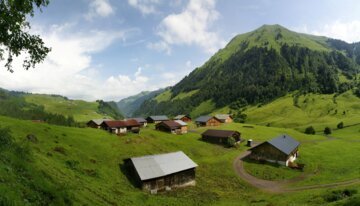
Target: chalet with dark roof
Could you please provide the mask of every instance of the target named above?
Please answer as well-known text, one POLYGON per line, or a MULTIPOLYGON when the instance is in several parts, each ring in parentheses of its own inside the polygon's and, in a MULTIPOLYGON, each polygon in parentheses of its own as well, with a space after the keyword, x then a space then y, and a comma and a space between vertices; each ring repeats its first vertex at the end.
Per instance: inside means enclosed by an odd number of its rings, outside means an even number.
POLYGON ((125 134, 127 131, 127 126, 126 121, 118 120, 115 120, 111 121, 105 121, 101 124, 101 128, 115 134, 125 134))
POLYGON ((153 123, 157 124, 155 123, 160 123, 160 122, 169 120, 169 118, 167 116, 163 115, 160 115, 156 116, 150 116, 146 118, 147 122, 149 123, 153 123))
POLYGON ((192 120, 190 116, 188 115, 178 115, 173 118, 175 120, 180 120, 184 122, 190 122, 192 120))
POLYGON ((167 120, 169 121, 164 121, 160 122, 155 125, 156 130, 158 130, 171 133, 174 134, 182 134, 187 132, 187 125, 186 123, 181 121, 181 122, 174 121, 172 120, 167 120))
POLYGON ((141 117, 137 117, 135 118, 131 118, 133 119, 137 121, 137 122, 141 124, 142 127, 146 127, 147 125, 147 120, 141 117))
POLYGON ((241 138, 241 134, 237 131, 229 130, 218 130, 208 129, 210 130, 206 130, 203 134, 202 132, 202 140, 213 143, 220 144, 227 144, 229 138, 234 138, 235 142, 240 142, 241 138))
POLYGON ((268 141, 262 143, 250 149, 251 153, 250 158, 258 160, 263 160, 280 164, 287 166, 291 163, 295 161, 298 156, 298 148, 300 144, 300 143, 291 137, 287 135, 280 135, 280 136, 268 141))
POLYGON ((110 119, 94 119, 90 120, 88 123, 87 121, 87 126, 93 128, 97 128, 97 129, 101 128, 101 124, 105 121, 110 121, 110 119))
POLYGON ((198 117, 195 121, 195 122, 198 127, 201 126, 219 126, 221 123, 221 121, 215 117, 211 116, 202 116, 198 117))

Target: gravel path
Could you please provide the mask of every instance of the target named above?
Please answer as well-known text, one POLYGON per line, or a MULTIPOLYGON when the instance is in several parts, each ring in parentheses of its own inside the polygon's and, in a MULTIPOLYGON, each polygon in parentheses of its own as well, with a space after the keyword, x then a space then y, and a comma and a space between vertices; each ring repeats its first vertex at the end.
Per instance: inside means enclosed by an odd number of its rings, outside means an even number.
POLYGON ((233 165, 235 171, 243 180, 247 182, 251 185, 255 187, 269 192, 276 193, 282 193, 287 192, 300 191, 312 189, 327 188, 331 188, 340 186, 344 186, 358 184, 360 183, 360 177, 352 180, 340 182, 325 184, 314 185, 294 187, 289 187, 289 184, 295 183, 304 180, 307 176, 303 174, 295 178, 287 180, 279 181, 272 181, 260 179, 251 175, 245 171, 243 163, 243 159, 250 154, 250 151, 246 151, 243 153, 234 160, 233 165))

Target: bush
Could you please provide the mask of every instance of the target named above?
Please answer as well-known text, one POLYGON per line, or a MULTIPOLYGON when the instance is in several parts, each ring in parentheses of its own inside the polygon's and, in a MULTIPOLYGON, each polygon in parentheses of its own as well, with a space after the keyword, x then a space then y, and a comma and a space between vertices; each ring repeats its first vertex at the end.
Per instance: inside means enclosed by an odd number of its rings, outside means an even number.
POLYGON ((13 141, 14 141, 11 135, 11 132, 9 128, 0 128, 0 148, 8 148, 13 145, 13 141))
POLYGON ((331 129, 329 127, 325 127, 324 132, 325 135, 328 135, 332 133, 331 129))
POLYGON ((230 147, 234 147, 236 145, 236 141, 234 137, 229 137, 227 141, 227 145, 230 147))
POLYGON ((330 193, 325 195, 324 198, 327 202, 333 202, 344 199, 345 198, 350 197, 357 193, 357 190, 351 189, 346 189, 342 190, 337 190, 333 191, 330 193))
POLYGON ((340 122, 337 126, 338 129, 340 129, 344 128, 344 123, 342 122, 340 122))
POLYGON ((306 128, 305 131, 306 134, 310 134, 314 135, 315 133, 315 129, 311 126, 310 126, 306 128))

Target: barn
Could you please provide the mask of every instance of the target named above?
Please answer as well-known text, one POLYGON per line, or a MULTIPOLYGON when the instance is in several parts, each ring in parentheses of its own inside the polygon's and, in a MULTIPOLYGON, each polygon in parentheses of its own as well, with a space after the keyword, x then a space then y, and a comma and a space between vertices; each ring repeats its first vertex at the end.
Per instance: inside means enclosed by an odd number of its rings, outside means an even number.
POLYGON ((215 117, 211 116, 202 116, 198 117, 195 121, 196 125, 199 126, 219 126, 221 123, 221 121, 215 117))
POLYGON ((163 121, 155 125, 156 130, 158 130, 171 133, 174 134, 182 134, 187 132, 187 125, 186 123, 181 121, 181 123, 171 120, 167 121, 163 121))
POLYGON ((101 128, 115 134, 123 134, 127 132, 127 126, 125 121, 117 120, 113 121, 105 121, 101 124, 101 128))
POLYGON ((139 133, 141 125, 139 122, 134 119, 129 119, 125 121, 126 127, 127 127, 127 131, 130 131, 135 133, 139 133))
POLYGON ((225 144, 227 143, 229 138, 234 138, 235 142, 240 142, 241 138, 240 139, 241 135, 238 131, 226 130, 209 130, 211 129, 207 130, 203 133, 202 134, 202 140, 213 143, 221 144, 225 144))
POLYGON ((250 149, 251 153, 249 157, 252 159, 259 160, 263 160, 280 164, 287 166, 292 162, 295 161, 298 156, 298 148, 300 144, 300 143, 291 137, 287 135, 280 135, 280 136, 268 141, 262 143, 250 149))
POLYGON ((194 162, 186 155, 181 151, 170 153, 163 154, 151 155, 131 158, 126 162, 130 167, 131 172, 135 178, 141 188, 145 191, 149 191, 154 194, 160 191, 170 190, 178 187, 193 186, 196 184, 195 177, 195 170, 198 165, 194 162))
POLYGON ((227 114, 216 114, 215 117, 221 121, 223 123, 232 123, 233 121, 233 119, 231 115, 227 114))
POLYGON ((141 117, 137 117, 135 118, 131 118, 133 119, 137 121, 137 122, 141 124, 141 127, 146 127, 147 125, 147 120, 141 117))
POLYGON ((97 128, 97 129, 101 128, 101 124, 105 121, 112 121, 109 119, 93 119, 89 121, 89 123, 88 121, 86 125, 89 127, 93 128, 97 128))
POLYGON ((176 122, 181 125, 181 133, 184 134, 188 132, 188 124, 185 122, 181 120, 173 120, 176 122))
POLYGON ((192 120, 190 116, 188 115, 178 115, 173 118, 175 120, 180 120, 184 122, 190 122, 192 120))
POLYGON ((159 115, 157 116, 150 116, 146 118, 147 122, 150 123, 158 123, 160 122, 169 120, 169 118, 167 116, 163 115, 159 115))

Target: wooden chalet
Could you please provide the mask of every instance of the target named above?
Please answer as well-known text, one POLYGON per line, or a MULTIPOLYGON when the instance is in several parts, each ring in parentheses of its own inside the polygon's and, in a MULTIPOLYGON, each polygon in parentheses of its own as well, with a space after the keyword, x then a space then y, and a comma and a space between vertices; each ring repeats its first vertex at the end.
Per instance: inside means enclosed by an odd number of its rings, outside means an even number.
POLYGON ((190 116, 188 115, 178 115, 174 117, 173 120, 180 120, 184 122, 191 122, 192 120, 190 116))
POLYGON ((262 143, 250 149, 251 153, 249 157, 256 160, 263 160, 280 164, 287 166, 291 163, 295 161, 298 155, 298 148, 300 144, 300 143, 291 137, 287 135, 282 135, 278 137, 268 141, 262 143))
POLYGON ((216 114, 215 117, 221 121, 223 123, 232 123, 233 121, 233 119, 231 115, 227 114, 216 114))
POLYGON ((180 134, 187 133, 187 125, 186 123, 181 121, 182 122, 172 121, 174 120, 170 120, 168 121, 163 121, 155 125, 156 130, 158 130, 171 133, 174 134, 180 134))
POLYGON ((137 121, 137 122, 141 124, 141 127, 146 127, 147 125, 147 120, 141 117, 137 117, 135 118, 131 118, 133 119, 137 121))
POLYGON ((241 138, 240 139, 241 135, 238 131, 226 130, 216 130, 208 129, 210 130, 206 130, 203 134, 202 132, 202 140, 213 143, 220 144, 225 144, 227 143, 229 138, 234 138, 235 142, 240 142, 241 138))
POLYGON ((147 122, 150 123, 156 123, 154 124, 164 121, 168 121, 169 119, 167 116, 163 115, 160 115, 156 116, 150 116, 146 118, 147 122))
POLYGON ((112 121, 109 119, 95 119, 91 120, 86 124, 88 127, 100 129, 101 128, 101 124, 105 121, 112 121))
POLYGON ((127 133, 127 126, 125 121, 119 120, 116 120, 112 121, 105 121, 101 124, 101 128, 115 134, 123 134, 127 133))
POLYGON ((129 119, 125 121, 126 127, 128 132, 129 131, 130 131, 134 133, 139 133, 141 125, 139 122, 134 119, 129 119))
POLYGON ((144 191, 148 191, 154 194, 160 191, 165 191, 173 189, 178 187, 193 186, 196 184, 195 177, 195 170, 198 165, 194 162, 186 155, 182 151, 170 153, 130 158, 125 163, 130 167, 130 172, 135 179, 138 184, 144 191))
POLYGON ((181 133, 184 134, 188 132, 188 124, 185 122, 181 120, 173 120, 176 122, 181 125, 181 133))
POLYGON ((195 122, 198 127, 201 126, 219 126, 221 123, 221 121, 215 117, 211 116, 202 116, 198 117, 195 121, 195 122))

